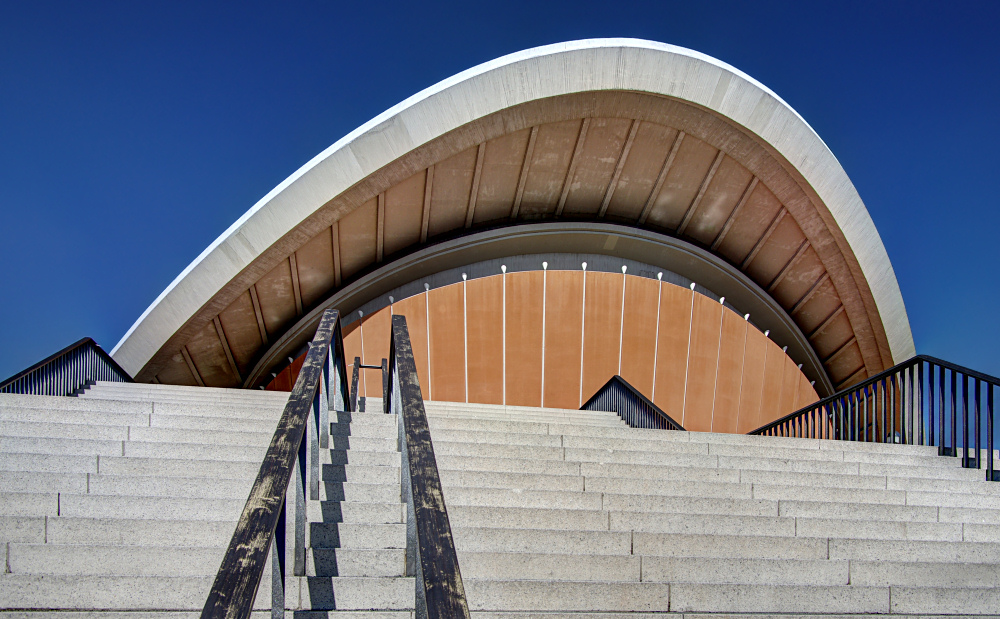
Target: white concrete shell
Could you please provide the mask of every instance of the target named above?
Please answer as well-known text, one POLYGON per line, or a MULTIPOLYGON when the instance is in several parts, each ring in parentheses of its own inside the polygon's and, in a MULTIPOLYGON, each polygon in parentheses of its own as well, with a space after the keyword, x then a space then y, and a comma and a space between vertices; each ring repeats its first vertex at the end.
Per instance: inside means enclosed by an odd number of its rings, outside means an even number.
POLYGON ((149 306, 112 351, 113 358, 134 375, 140 372, 177 331, 262 254, 331 200, 404 155, 469 123, 508 108, 541 99, 590 91, 627 91, 666 96, 708 110, 747 130, 791 164, 825 205, 853 254, 876 306, 894 363, 914 355, 914 344, 899 287, 883 243, 857 191, 831 151, 800 115, 766 87, 733 67, 698 52, 666 44, 630 39, 600 39, 561 43, 518 52, 469 69, 420 92, 369 121, 315 157, 260 200, 193 261, 149 306))

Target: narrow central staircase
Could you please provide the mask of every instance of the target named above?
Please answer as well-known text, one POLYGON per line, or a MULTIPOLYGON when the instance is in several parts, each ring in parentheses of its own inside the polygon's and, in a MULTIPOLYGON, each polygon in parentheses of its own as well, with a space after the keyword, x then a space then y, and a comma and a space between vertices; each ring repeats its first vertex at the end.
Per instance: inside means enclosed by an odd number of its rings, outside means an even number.
MULTIPOLYGON (((1000 607, 1000 487, 929 447, 637 429, 628 428, 614 413, 426 402, 433 444, 470 610, 481 619, 599 617, 603 613, 653 613, 775 616, 880 614, 935 616, 995 615, 1000 607)), ((0 590, 0 617, 198 617, 288 394, 101 382, 78 398, 0 395, 0 539, 6 559, 0 590)), ((381 414, 381 401, 368 399, 365 413, 331 413, 330 449, 322 451, 321 501, 308 501, 307 574, 285 582, 285 605, 299 616, 383 619, 413 616, 414 578, 404 576, 406 532, 395 415, 381 414)), ((254 606, 269 617, 271 586, 267 567, 254 606)))

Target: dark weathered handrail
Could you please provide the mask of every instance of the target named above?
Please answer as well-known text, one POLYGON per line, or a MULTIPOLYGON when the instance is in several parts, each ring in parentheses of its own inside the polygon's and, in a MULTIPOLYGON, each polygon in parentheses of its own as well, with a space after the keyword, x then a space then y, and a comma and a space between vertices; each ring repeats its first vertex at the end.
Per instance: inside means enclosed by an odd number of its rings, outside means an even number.
POLYGON ((392 328, 387 387, 392 392, 383 402, 385 413, 397 413, 401 454, 402 494, 407 506, 407 575, 415 575, 416 597, 416 616, 431 619, 469 618, 469 612, 423 402, 405 317, 396 314, 392 319, 392 328))
POLYGON ((76 342, 0 383, 0 393, 65 396, 75 395, 82 388, 97 381, 133 382, 133 378, 92 339, 88 337, 76 342))
POLYGON ((757 435, 820 438, 869 442, 887 442, 937 446, 939 455, 950 456, 961 455, 963 467, 981 469, 986 458, 986 479, 1000 481, 1000 476, 994 466, 995 453, 994 391, 1000 388, 1000 379, 930 356, 918 355, 848 388, 767 424, 749 433, 757 435))
POLYGON ((284 519, 293 524, 294 549, 292 553, 293 575, 304 576, 305 488, 309 487, 311 498, 318 499, 318 448, 327 446, 329 427, 326 411, 348 402, 347 379, 339 317, 337 310, 327 310, 323 315, 261 466, 201 615, 203 619, 242 618, 250 616, 267 560, 271 554, 274 573, 272 580, 272 602, 278 615, 283 614, 284 605, 284 544, 285 527, 277 525, 284 519), (287 505, 286 498, 294 475, 294 505, 287 505), (310 440, 303 440, 308 433, 310 440))
POLYGON ((632 386, 619 375, 615 375, 590 398, 579 410, 616 412, 631 428, 651 428, 684 431, 683 427, 632 386))

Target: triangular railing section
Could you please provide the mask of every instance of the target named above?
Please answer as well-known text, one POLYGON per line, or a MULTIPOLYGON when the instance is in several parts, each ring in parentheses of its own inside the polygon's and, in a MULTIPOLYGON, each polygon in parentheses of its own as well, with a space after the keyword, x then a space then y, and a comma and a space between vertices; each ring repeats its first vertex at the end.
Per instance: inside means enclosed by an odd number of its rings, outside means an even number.
POLYGON ((615 375, 590 398, 579 410, 583 410, 616 412, 630 427, 661 429, 684 431, 683 427, 626 381, 620 375, 615 375))

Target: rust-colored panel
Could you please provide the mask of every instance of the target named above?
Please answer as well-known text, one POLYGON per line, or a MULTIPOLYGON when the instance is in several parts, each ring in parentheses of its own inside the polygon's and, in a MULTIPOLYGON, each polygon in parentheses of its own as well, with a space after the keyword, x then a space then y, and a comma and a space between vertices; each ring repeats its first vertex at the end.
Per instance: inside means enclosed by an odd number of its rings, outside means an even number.
POLYGON ((464 402, 466 398, 465 386, 466 372, 464 318, 462 284, 453 284, 429 291, 429 309, 431 365, 430 369, 431 379, 430 393, 433 400, 464 402))
POLYGON ((748 266, 746 272, 763 287, 767 287, 793 256, 805 239, 804 235, 792 217, 786 213, 760 250, 748 266))
POLYGON ((761 408, 765 371, 767 345, 768 341, 761 331, 748 324, 744 354, 743 374, 741 382, 740 401, 736 433, 744 434, 756 429, 760 426, 761 408))
POLYGON ((824 265, 810 245, 789 269, 772 293, 773 297, 785 308, 790 308, 807 293, 810 287, 821 277, 825 270, 824 265))
POLYGON ((797 398, 801 373, 796 364, 791 358, 786 355, 784 366, 781 391, 778 408, 780 412, 779 417, 784 416, 796 410, 795 404, 797 398))
POLYGON ((429 214, 428 237, 433 237, 464 226, 475 168, 478 145, 459 153, 435 165, 432 192, 431 208, 429 214))
POLYGON ((657 177, 676 137, 677 130, 670 127, 643 121, 638 129, 609 205, 606 217, 636 222, 654 186, 657 177))
POLYGON ((679 421, 683 415, 690 331, 693 292, 686 288, 663 282, 660 293, 660 315, 654 395, 654 403, 674 419, 679 421))
POLYGON ((780 407, 784 371, 787 357, 781 349, 771 340, 766 340, 765 345, 765 355, 764 380, 759 420, 754 425, 754 429, 783 416, 780 407))
POLYGON ((422 170, 416 174, 386 190, 384 196, 385 204, 384 239, 383 252, 385 258, 401 250, 419 242, 421 229, 426 174, 426 170, 422 170))
POLYGON ((656 326, 659 285, 657 281, 641 277, 626 276, 625 301, 622 335, 621 376, 644 395, 651 399, 653 381, 656 346, 656 326))
MULTIPOLYGON (((352 380, 353 367, 355 358, 362 356, 362 333, 360 329, 360 321, 357 321, 343 328, 344 348, 345 353, 347 370, 348 381, 352 380)), ((362 372, 359 377, 359 394, 365 393, 364 382, 364 373, 362 372)))
POLYGON ((289 373, 290 386, 289 390, 293 389, 305 360, 307 353, 303 353, 294 359, 287 369, 289 373))
MULTIPOLYGON (((363 363, 367 365, 380 365, 382 359, 389 357, 391 330, 391 316, 389 307, 385 307, 363 318, 361 328, 363 332, 363 363)), ((364 393, 366 397, 382 397, 382 378, 380 370, 365 370, 364 373, 366 377, 364 393)))
POLYGON ((619 339, 621 335, 621 320, 623 285, 623 275, 613 273, 593 272, 587 274, 586 287, 585 329, 583 379, 583 402, 587 401, 592 395, 618 372, 619 348, 619 339))
POLYGON ((235 361, 241 373, 245 375, 252 369, 252 364, 262 343, 249 292, 248 290, 235 299, 233 303, 219 314, 219 318, 227 337, 235 361))
POLYGON ((692 315, 690 351, 685 403, 681 424, 687 429, 693 431, 710 431, 711 427, 716 383, 723 305, 701 294, 695 294, 692 315))
POLYGON ((301 297, 304 308, 309 308, 328 295, 334 286, 333 258, 331 233, 328 227, 296 251, 296 259, 301 297))
MULTIPOLYGON (((500 275, 483 278, 471 280, 466 283, 466 313, 468 321, 467 327, 468 377, 469 401, 478 403, 503 404, 503 282, 500 275)), ((521 329, 521 324, 512 325, 508 324, 508 328, 521 329)))
POLYGON ((693 201, 718 152, 714 147, 690 135, 686 135, 678 151, 659 194, 655 200, 647 221, 650 224, 670 229, 676 229, 686 211, 693 201))
MULTIPOLYGON (((540 406, 542 383, 542 326, 543 274, 537 271, 510 273, 506 276, 506 401, 508 405, 527 406, 540 406)), ((574 368, 579 372, 579 349, 577 345, 577 360, 574 368)))
POLYGON ((740 393, 743 374, 744 353, 748 326, 743 317, 728 309, 723 309, 721 339, 719 349, 718 367, 712 425, 711 430, 715 432, 736 433, 740 406, 740 393))
POLYGON ((800 373, 799 378, 798 392, 796 398, 795 409, 797 410, 814 403, 820 399, 809 379, 805 375, 800 373))
POLYGON ((531 161, 523 192, 518 216, 522 219, 540 218, 555 212, 568 170, 582 121, 577 119, 546 124, 539 126, 531 161))
POLYGON ((233 374, 213 321, 209 323, 187 342, 186 346, 194 364, 207 387, 238 387, 240 383, 237 376, 233 374))
POLYGON ((342 277, 346 279, 375 262, 377 251, 377 221, 378 213, 377 198, 373 198, 341 219, 338 224, 342 277))
POLYGON ((520 131, 502 136, 486 142, 483 160, 483 165, 473 222, 477 224, 509 217, 526 151, 531 129, 525 129, 520 131))
POLYGON ((581 405, 579 400, 583 295, 583 272, 549 271, 547 277, 545 316, 546 326, 545 343, 544 407, 577 408, 581 405))
POLYGON ((291 378, 291 367, 286 367, 275 376, 270 383, 266 386, 266 390, 271 391, 275 391, 290 392, 294 383, 291 378))
POLYGON ((428 389, 429 385, 428 360, 427 319, 426 305, 427 301, 425 293, 419 294, 397 302, 392 307, 392 314, 405 316, 415 361, 416 368, 423 398, 430 399, 428 389))
POLYGON ((781 203, 767 187, 762 182, 758 182, 746 203, 734 219, 732 226, 718 249, 721 254, 736 264, 740 264, 750 252, 769 226, 781 207, 781 203))
POLYGON ((613 118, 593 118, 590 123, 583 149, 580 154, 564 208, 564 214, 596 214, 599 210, 628 135, 632 121, 627 119, 613 118))
POLYGON ((751 181, 752 175, 748 170, 728 156, 723 158, 698 207, 692 216, 686 231, 687 235, 706 245, 712 244, 751 181))
POLYGON ((289 261, 284 260, 268 273, 261 278, 256 284, 257 293, 261 311, 267 333, 272 334, 278 334, 283 332, 285 327, 295 319, 296 312, 289 261))

